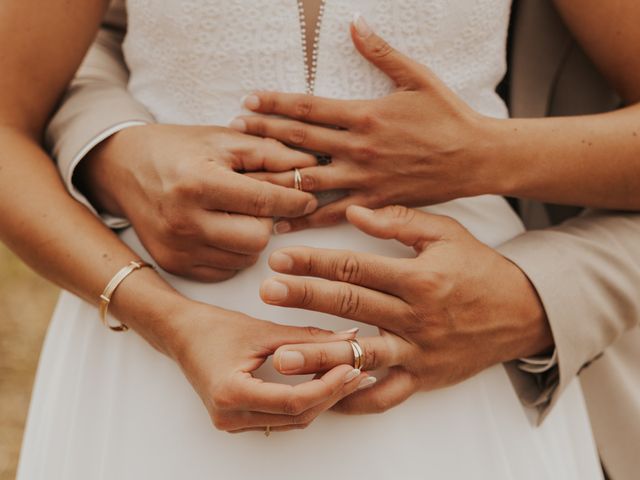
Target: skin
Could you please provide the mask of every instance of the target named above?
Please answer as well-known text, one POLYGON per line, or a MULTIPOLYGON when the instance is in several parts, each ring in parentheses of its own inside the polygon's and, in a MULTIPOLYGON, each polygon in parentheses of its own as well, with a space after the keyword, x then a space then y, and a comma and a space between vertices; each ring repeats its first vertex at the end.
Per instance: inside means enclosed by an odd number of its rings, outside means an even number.
MULTIPOLYGON (((0 177, 0 203, 4 206, 0 219, 0 239, 37 271, 50 280, 95 305, 104 288, 113 275, 137 256, 96 218, 69 196, 52 162, 40 145, 44 126, 95 35, 107 2, 83 0, 53 0, 43 3, 36 0, 6 0, 0 6, 0 44, 13 46, 0 54, 0 177)), ((337 334, 315 328, 298 328, 278 325, 189 300, 174 290, 151 269, 143 269, 127 278, 113 295, 110 313, 131 327, 154 347, 176 361, 203 401, 215 426, 226 431, 262 430, 267 424, 279 430, 305 427, 321 413, 355 390, 369 377, 347 365, 342 365, 311 381, 295 386, 266 383, 252 377, 251 373, 281 345, 352 338, 353 332, 337 334)), ((247 162, 257 159, 248 155, 247 162)))
MULTIPOLYGON (((640 60, 636 52, 640 34, 634 23, 640 16, 640 5, 631 1, 618 1, 605 7, 593 1, 581 2, 557 1, 558 7, 584 47, 629 105, 612 113, 566 118, 522 119, 493 119, 474 112, 426 67, 404 56, 373 32, 362 18, 352 29, 353 42, 360 53, 395 82, 398 91, 380 99, 359 101, 341 101, 305 95, 273 92, 257 92, 246 99, 244 106, 263 116, 240 116, 231 123, 231 127, 243 132, 277 139, 285 143, 330 155, 334 159, 330 166, 314 166, 302 170, 303 189, 315 192, 334 189, 349 190, 349 197, 320 209, 307 217, 282 222, 275 227, 280 233, 307 228, 332 225, 343 220, 347 206, 354 204, 375 208, 391 204, 420 206, 481 194, 495 194, 534 199, 547 202, 599 208, 633 210, 640 208, 640 163, 637 159, 640 148, 640 60)), ((285 186, 293 186, 293 175, 289 172, 278 174, 259 174, 255 176, 285 186)))
MULTIPOLYGON (((460 382, 493 365, 544 351, 553 345, 553 340, 534 290, 517 266, 477 240, 456 221, 448 217, 431 215, 401 206, 393 206, 374 211, 358 206, 347 210, 348 221, 365 233, 378 238, 396 240, 413 249, 418 256, 411 259, 400 259, 353 252, 299 247, 283 249, 271 254, 270 265, 277 273, 288 274, 264 281, 260 295, 268 304, 323 312, 375 325, 380 328, 380 336, 358 339, 364 351, 364 370, 390 368, 390 374, 370 390, 356 394, 342 401, 338 408, 345 413, 370 413, 383 411, 400 403, 418 390, 431 390, 460 382), (524 295, 512 295, 514 290, 528 293, 524 295)), ((353 361, 353 353, 348 343, 343 341, 312 345, 292 345, 281 347, 274 356, 274 366, 285 375, 324 371, 338 364, 353 361)))

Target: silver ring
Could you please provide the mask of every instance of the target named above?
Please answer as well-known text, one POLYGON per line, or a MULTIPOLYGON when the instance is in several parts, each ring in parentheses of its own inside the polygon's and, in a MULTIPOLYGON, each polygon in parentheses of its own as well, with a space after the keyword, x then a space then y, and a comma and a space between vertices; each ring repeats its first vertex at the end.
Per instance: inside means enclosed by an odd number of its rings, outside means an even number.
POLYGON ((294 171, 294 187, 296 190, 303 191, 302 181, 302 177, 301 173, 299 169, 295 168, 294 171))
POLYGON ((347 340, 351 347, 354 355, 354 369, 361 370, 364 365, 364 354, 363 350, 361 346, 357 340, 353 339, 354 340, 347 340))

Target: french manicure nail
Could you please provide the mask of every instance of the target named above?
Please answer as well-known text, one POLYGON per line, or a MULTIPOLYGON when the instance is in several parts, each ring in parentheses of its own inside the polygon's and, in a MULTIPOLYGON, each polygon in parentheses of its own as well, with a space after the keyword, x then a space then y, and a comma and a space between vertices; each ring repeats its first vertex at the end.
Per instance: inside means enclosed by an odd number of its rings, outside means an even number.
POLYGON ((354 16, 353 23, 355 28, 357 32, 360 37, 365 38, 369 37, 373 32, 371 28, 360 13, 356 13, 354 16))
POLYGON ((284 351, 279 355, 280 371, 283 372, 290 372, 297 371, 304 367, 305 361, 304 355, 300 352, 296 351, 284 351))
POLYGON ((341 331, 336 334, 339 335, 351 335, 356 334, 358 333, 360 329, 357 327, 356 327, 349 330, 341 331))
POLYGON ((236 118, 229 124, 229 128, 241 132, 246 132, 247 128, 246 122, 240 118, 236 118))
POLYGON ((351 382, 361 374, 361 370, 357 369, 353 369, 347 373, 344 379, 344 384, 351 382))
POLYGON ((262 289, 262 294, 265 301, 272 302, 278 302, 282 301, 286 299, 289 291, 286 285, 276 280, 270 279, 263 284, 262 289))
POLYGON ((255 110, 259 108, 260 106, 260 99, 257 95, 250 94, 243 99, 242 104, 244 107, 250 110, 255 110))
POLYGON ((290 223, 285 221, 280 221, 282 222, 277 222, 274 226, 274 233, 277 235, 284 234, 290 232, 292 228, 291 227, 290 223))
POLYGON ((288 255, 284 253, 280 252, 274 252, 270 258, 270 265, 274 270, 282 273, 286 273, 292 270, 293 266, 293 259, 288 255))
POLYGON ((358 391, 363 390, 372 386, 377 382, 377 378, 372 376, 369 376, 361 381, 357 389, 358 391))

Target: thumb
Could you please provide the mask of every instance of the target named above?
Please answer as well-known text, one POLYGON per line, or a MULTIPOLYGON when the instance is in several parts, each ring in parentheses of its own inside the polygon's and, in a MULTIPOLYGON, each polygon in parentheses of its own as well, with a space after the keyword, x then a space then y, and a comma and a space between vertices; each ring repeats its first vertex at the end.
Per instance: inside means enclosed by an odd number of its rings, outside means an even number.
POLYGON ((420 211, 397 205, 393 205, 377 210, 372 210, 358 206, 350 206, 347 210, 346 215, 349 222, 365 233, 381 239, 395 239, 408 246, 413 247, 419 254, 430 244, 452 236, 456 229, 462 228, 460 224, 449 217, 424 213, 420 211))
POLYGON ((362 56, 390 77, 399 89, 414 90, 419 90, 430 85, 430 78, 433 74, 425 67, 397 51, 382 38, 376 34, 361 15, 357 14, 352 22, 351 29, 352 38, 355 46, 362 56))

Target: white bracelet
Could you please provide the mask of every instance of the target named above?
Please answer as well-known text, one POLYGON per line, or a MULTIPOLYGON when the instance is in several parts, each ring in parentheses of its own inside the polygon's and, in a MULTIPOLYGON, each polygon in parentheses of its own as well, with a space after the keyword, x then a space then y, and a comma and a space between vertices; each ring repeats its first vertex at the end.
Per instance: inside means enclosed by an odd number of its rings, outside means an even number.
POLYGON ((102 323, 111 330, 117 332, 125 332, 129 330, 129 327, 120 321, 118 325, 111 325, 108 320, 107 315, 109 304, 114 293, 120 284, 132 273, 137 270, 147 267, 155 270, 155 267, 143 261, 132 261, 125 267, 115 274, 113 278, 109 282, 100 297, 99 312, 102 323))

